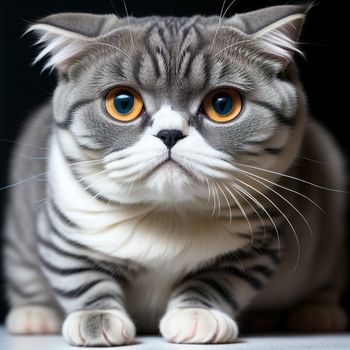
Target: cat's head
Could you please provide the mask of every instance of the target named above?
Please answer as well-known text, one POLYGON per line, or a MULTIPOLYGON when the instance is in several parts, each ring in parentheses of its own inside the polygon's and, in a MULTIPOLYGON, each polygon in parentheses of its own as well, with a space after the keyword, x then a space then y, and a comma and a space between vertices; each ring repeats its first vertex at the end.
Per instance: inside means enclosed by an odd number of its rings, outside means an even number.
POLYGON ((296 44, 307 9, 299 6, 278 6, 238 15, 225 19, 198 16, 186 18, 165 17, 119 18, 113 15, 60 14, 47 17, 30 28, 38 34, 42 49, 36 60, 48 57, 46 68, 55 68, 60 76, 53 100, 53 110, 56 134, 63 152, 71 162, 98 160, 80 165, 79 172, 84 176, 101 173, 90 177, 90 188, 112 200, 132 203, 148 201, 157 203, 182 202, 206 198, 213 184, 219 185, 216 189, 229 189, 236 177, 245 176, 238 170, 253 171, 248 165, 282 173, 291 164, 300 145, 305 113, 304 95, 298 80, 293 57, 298 50, 296 44))

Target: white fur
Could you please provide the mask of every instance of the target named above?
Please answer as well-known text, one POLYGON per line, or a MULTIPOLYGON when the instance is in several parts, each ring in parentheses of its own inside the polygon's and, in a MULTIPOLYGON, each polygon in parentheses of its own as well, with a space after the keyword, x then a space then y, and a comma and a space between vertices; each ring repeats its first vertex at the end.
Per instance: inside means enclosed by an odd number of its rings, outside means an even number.
POLYGON ((160 130, 169 129, 174 129, 182 131, 184 135, 188 135, 188 125, 184 117, 180 113, 176 111, 169 105, 163 105, 157 112, 152 115, 153 124, 151 128, 149 129, 148 133, 154 133, 155 136, 160 130))
POLYGON ((78 311, 69 315, 64 322, 62 332, 64 337, 71 345, 78 346, 113 346, 127 344, 131 342, 134 338, 136 333, 135 328, 131 320, 127 317, 125 313, 117 310, 87 310, 83 311, 78 311), (89 328, 88 320, 95 316, 99 321, 99 323, 94 325, 97 328, 92 332, 89 328), (91 334, 96 334, 100 332, 100 337, 91 337, 91 334))
POLYGON ((62 323, 62 317, 54 308, 43 306, 23 306, 12 309, 10 313, 7 315, 6 322, 6 326, 9 331, 13 334, 56 334, 60 332, 62 323))
POLYGON ((52 69, 59 66, 63 67, 67 62, 73 58, 87 46, 91 40, 87 37, 82 35, 46 24, 35 24, 29 28, 27 32, 33 31, 39 33, 40 33, 40 38, 37 42, 37 44, 42 44, 43 48, 34 61, 36 63, 44 58, 44 57, 49 56, 49 58, 43 69, 52 69))
POLYGON ((296 15, 289 16, 278 21, 256 33, 253 36, 254 39, 259 39, 260 43, 264 48, 266 52, 282 60, 284 64, 291 61, 295 52, 301 55, 303 55, 301 51, 297 47, 296 41, 299 34, 298 28, 302 26, 297 26, 295 22, 303 21, 305 17, 304 14, 294 14, 296 15))
POLYGON ((238 337, 238 327, 236 323, 233 319, 222 312, 217 310, 210 310, 191 308, 185 309, 171 309, 162 319, 160 323, 160 331, 164 338, 171 342, 178 343, 195 343, 199 344, 204 343, 231 343, 238 337))

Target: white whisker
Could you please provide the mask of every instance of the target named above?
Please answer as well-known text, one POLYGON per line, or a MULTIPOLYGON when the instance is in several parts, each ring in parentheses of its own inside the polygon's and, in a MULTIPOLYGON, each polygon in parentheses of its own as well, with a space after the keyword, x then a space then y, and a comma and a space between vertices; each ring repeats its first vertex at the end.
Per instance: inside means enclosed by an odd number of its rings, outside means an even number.
POLYGON ((302 214, 298 208, 297 208, 288 200, 282 195, 269 186, 265 184, 261 181, 257 179, 250 175, 248 175, 246 174, 247 177, 259 183, 269 190, 274 193, 278 196, 294 209, 300 216, 306 224, 312 236, 313 232, 312 229, 309 223, 306 219, 304 215, 302 214))
POLYGON ((223 184, 226 189, 231 196, 234 201, 238 207, 245 219, 248 225, 251 235, 251 239, 252 243, 254 241, 253 230, 251 226, 250 221, 244 209, 236 197, 228 187, 224 184, 223 184))
POLYGON ((213 57, 214 58, 224 51, 228 49, 236 46, 240 44, 252 42, 256 40, 257 39, 251 38, 253 39, 248 39, 240 41, 237 42, 227 46, 224 48, 218 51, 213 57))
POLYGON ((113 0, 110 0, 111 5, 113 9, 114 13, 115 14, 117 18, 121 18, 121 17, 116 9, 116 8, 114 4, 113 0))
MULTIPOLYGON (((110 170, 105 169, 101 171, 96 173, 91 174, 83 178, 81 178, 78 180, 76 180, 76 183, 78 183, 82 182, 87 179, 91 177, 96 176, 107 172, 110 170)), ((89 187, 85 188, 87 189, 91 187, 90 185, 89 187)))
POLYGON ((303 194, 297 191, 281 185, 272 181, 269 180, 263 177, 250 172, 248 172, 242 169, 240 169, 240 171, 248 174, 255 177, 260 179, 273 185, 288 191, 293 193, 304 198, 310 202, 314 205, 325 214, 327 213, 315 202, 310 198, 303 194))
POLYGON ((232 185, 236 187, 241 191, 249 198, 259 207, 263 210, 268 217, 274 228, 277 237, 279 236, 279 232, 277 227, 273 219, 270 214, 264 206, 252 195, 242 187, 236 183, 232 184, 232 185))
POLYGON ((211 193, 209 185, 209 183, 208 179, 206 179, 207 187, 208 192, 207 205, 209 205, 211 197, 211 193))
MULTIPOLYGON (((42 176, 47 174, 48 173, 48 169, 47 171, 34 175, 24 179, 12 184, 6 185, 5 186, 0 188, 0 191, 12 188, 27 182, 33 180, 40 178, 42 176)), ((90 161, 74 162, 76 163, 65 164, 66 167, 69 167, 75 165, 88 163, 97 162, 101 162, 101 160, 88 160, 90 161)), ((46 181, 46 178, 43 180, 41 181, 46 181)))
POLYGON ((218 191, 217 188, 216 184, 214 180, 212 180, 213 182, 213 187, 215 191, 218 203, 218 217, 220 217, 221 213, 221 209, 220 196, 218 191))
POLYGON ((211 52, 215 43, 216 38, 222 22, 224 18, 228 11, 235 2, 236 0, 231 1, 231 2, 228 6, 224 12, 223 11, 226 1, 227 0, 224 0, 219 17, 218 25, 217 25, 216 29, 212 43, 211 47, 210 48, 210 52, 211 52))
POLYGON ((262 171, 274 174, 280 176, 284 177, 310 185, 310 186, 324 190, 326 190, 339 193, 349 193, 346 191, 338 190, 325 187, 315 184, 306 180, 301 179, 293 176, 281 173, 266 169, 250 165, 240 163, 236 162, 236 164, 247 167, 262 171))
POLYGON ((123 0, 123 3, 127 18, 128 24, 128 26, 130 37, 131 42, 135 53, 136 53, 136 49, 133 37, 132 31, 131 29, 130 18, 126 4, 126 2, 127 1, 123 0))
POLYGON ((232 221, 232 211, 231 206, 225 193, 222 188, 218 182, 216 182, 217 185, 219 189, 223 195, 224 198, 227 204, 227 206, 229 210, 229 218, 230 216, 229 220, 231 225, 232 221))
POLYGON ((222 20, 222 16, 226 2, 226 0, 224 0, 222 5, 219 17, 219 19, 214 35, 212 43, 210 48, 210 52, 211 52, 215 43, 216 37, 222 20))
POLYGON ((22 145, 28 147, 29 147, 40 150, 48 151, 48 148, 41 147, 36 145, 33 145, 21 142, 9 140, 4 139, 0 139, 0 142, 9 143, 18 145, 22 145))
POLYGON ((328 165, 332 163, 331 161, 320 161, 316 160, 306 157, 299 155, 298 154, 297 158, 305 160, 313 163, 320 164, 328 165))
POLYGON ((211 186, 213 193, 213 209, 212 216, 214 216, 216 212, 216 199, 215 192, 213 184, 211 184, 211 186))
POLYGON ((104 46, 112 48, 122 53, 126 56, 131 60, 131 56, 128 54, 123 50, 118 47, 117 47, 113 45, 101 42, 93 41, 91 41, 91 44, 95 44, 104 45, 104 46))
POLYGON ((264 239, 266 235, 266 229, 265 224, 260 214, 257 210, 244 195, 244 192, 239 189, 240 186, 236 184, 231 184, 233 190, 249 205, 258 217, 263 227, 264 233, 264 239))
POLYGON ((47 171, 41 173, 27 178, 19 181, 13 184, 7 185, 4 186, 0 188, 0 191, 12 188, 19 185, 29 181, 32 180, 33 180, 39 177, 47 174, 49 172, 47 171))
MULTIPOLYGON (((297 248, 297 259, 296 264, 291 272, 294 273, 299 263, 300 257, 300 245, 296 230, 289 219, 283 211, 268 197, 263 193, 252 186, 241 180, 237 178, 236 179, 237 181, 250 188, 257 193, 262 196, 271 203, 284 218, 287 222, 288 224, 291 228, 294 236, 296 240, 297 248)), ((280 240, 279 235, 277 235, 278 244, 279 250, 280 248, 280 240)))

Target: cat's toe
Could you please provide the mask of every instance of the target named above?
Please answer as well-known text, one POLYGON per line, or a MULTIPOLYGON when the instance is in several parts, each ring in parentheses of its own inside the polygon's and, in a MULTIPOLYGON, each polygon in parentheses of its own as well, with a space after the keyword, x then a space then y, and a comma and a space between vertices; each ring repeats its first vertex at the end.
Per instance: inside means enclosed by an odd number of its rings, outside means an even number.
POLYGON ((290 313, 288 320, 288 327, 291 331, 300 332, 340 332, 346 330, 347 321, 347 317, 345 312, 339 305, 326 303, 310 303, 298 307, 290 313))
POLYGON ((113 346, 127 344, 133 341, 135 334, 135 326, 126 314, 118 310, 86 310, 84 311, 78 311, 73 313, 68 316, 63 325, 63 336, 71 345, 80 346, 113 346))
POLYGON ((59 313, 55 309, 43 306, 23 306, 21 307, 15 308, 10 311, 6 319, 6 326, 9 332, 13 334, 23 334, 27 335, 32 334, 56 334, 60 332, 62 324, 62 319, 59 313))
POLYGON ((170 310, 162 319, 160 323, 160 332, 166 340, 176 343, 229 343, 234 341, 238 335, 238 328, 236 322, 224 313, 217 310, 211 310, 196 308, 186 308, 184 309, 178 309, 170 310))

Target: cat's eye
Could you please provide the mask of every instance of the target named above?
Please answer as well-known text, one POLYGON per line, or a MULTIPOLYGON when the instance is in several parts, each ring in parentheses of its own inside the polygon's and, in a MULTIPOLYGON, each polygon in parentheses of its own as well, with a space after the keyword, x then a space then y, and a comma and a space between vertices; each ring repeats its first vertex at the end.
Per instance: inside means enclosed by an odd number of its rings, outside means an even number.
POLYGON ((143 109, 143 103, 142 99, 138 93, 132 89, 127 87, 116 87, 108 92, 105 99, 105 106, 107 111, 110 116, 117 120, 127 122, 131 121, 137 118, 141 113, 143 109))
POLYGON ((216 122, 221 123, 227 122, 232 120, 237 117, 240 113, 242 109, 242 99, 239 93, 235 90, 231 88, 225 88, 216 90, 208 94, 205 98, 203 102, 202 108, 207 117, 216 122))

